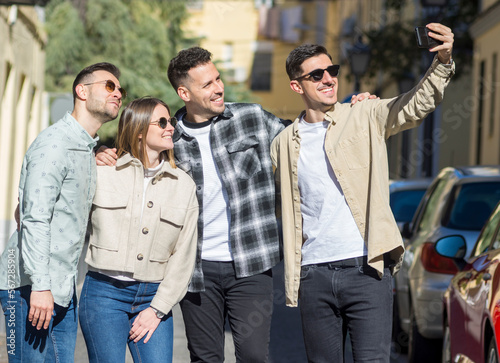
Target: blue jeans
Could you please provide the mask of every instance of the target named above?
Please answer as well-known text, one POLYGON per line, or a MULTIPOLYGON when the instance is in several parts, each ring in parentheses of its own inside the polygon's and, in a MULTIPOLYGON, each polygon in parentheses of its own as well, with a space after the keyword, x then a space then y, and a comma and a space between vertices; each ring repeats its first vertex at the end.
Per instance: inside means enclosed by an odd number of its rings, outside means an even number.
POLYGON ((271 270, 252 276, 241 278, 236 278, 233 262, 217 262, 203 260, 202 267, 204 275, 205 291, 198 293, 187 293, 185 298, 180 303, 184 320, 191 362, 219 363, 224 361, 224 330, 225 320, 227 315, 232 332, 235 348, 236 362, 267 362, 270 333, 271 316, 273 307, 273 282, 271 270))
POLYGON ((159 283, 139 282, 135 281, 129 282, 122 281, 94 272, 88 272, 84 282, 80 298, 79 313, 80 323, 86 344, 90 362, 103 363, 125 363, 127 344, 134 362, 160 362, 171 363, 173 358, 173 318, 171 312, 164 317, 148 342, 143 342, 146 336, 136 343, 129 339, 129 332, 135 319, 139 313, 149 307, 156 293, 159 283))
POLYGON ((54 362, 59 363, 74 362, 74 356, 78 324, 77 323, 76 294, 67 308, 54 304, 54 312, 48 329, 37 330, 28 320, 30 305, 31 286, 24 286, 13 290, 0 290, 0 299, 5 317, 6 327, 7 349, 9 362, 54 362))
POLYGON ((392 330, 392 284, 391 277, 388 267, 384 271, 384 276, 380 279, 376 271, 365 263, 361 263, 357 266, 339 266, 335 263, 329 263, 303 266, 301 270, 301 280, 299 294, 299 301, 306 352, 309 362, 343 362, 346 336, 348 331, 351 339, 354 362, 366 362, 389 363, 390 359, 391 334, 392 330))

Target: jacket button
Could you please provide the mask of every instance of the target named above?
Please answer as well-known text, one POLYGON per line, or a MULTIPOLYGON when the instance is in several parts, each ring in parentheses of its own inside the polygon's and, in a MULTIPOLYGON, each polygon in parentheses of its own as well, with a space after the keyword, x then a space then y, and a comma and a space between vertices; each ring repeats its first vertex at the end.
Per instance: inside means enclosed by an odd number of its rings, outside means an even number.
POLYGON ((147 207, 149 208, 152 208, 154 204, 152 201, 150 201, 147 203, 147 207))
POLYGON ((158 182, 157 181, 155 178, 152 182, 153 186, 154 185, 158 182))
POLYGON ((142 261, 144 257, 143 254, 138 254, 137 257, 138 260, 141 261, 142 261))
POLYGON ((144 227, 142 230, 143 235, 144 234, 148 234, 149 232, 148 228, 144 227))

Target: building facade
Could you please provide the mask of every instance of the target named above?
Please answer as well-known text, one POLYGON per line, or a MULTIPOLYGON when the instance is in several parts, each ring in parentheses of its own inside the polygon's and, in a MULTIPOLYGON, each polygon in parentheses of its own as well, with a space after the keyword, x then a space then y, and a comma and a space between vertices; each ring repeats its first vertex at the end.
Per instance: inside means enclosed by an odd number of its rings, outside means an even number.
MULTIPOLYGON (((213 53, 221 68, 231 70, 230 77, 224 77, 225 82, 244 82, 251 91, 256 101, 262 104, 264 108, 283 118, 294 119, 302 109, 300 96, 291 91, 285 69, 285 60, 290 51, 302 43, 318 43, 324 45, 332 55, 334 62, 342 65, 339 80, 339 100, 348 99, 350 95, 359 91, 368 91, 384 98, 393 97, 411 88, 430 64, 430 58, 425 56, 422 49, 422 59, 415 59, 412 83, 405 86, 399 81, 381 72, 370 78, 365 75, 354 76, 350 54, 358 44, 367 45, 368 41, 366 35, 370 30, 383 29, 393 22, 403 20, 416 27, 427 10, 419 0, 406 1, 404 6, 396 12, 388 8, 385 0, 270 0, 208 1, 189 1, 191 17, 185 24, 185 30, 192 35, 199 37, 201 45, 213 53)), ((388 145, 391 179, 434 176, 445 166, 470 164, 477 162, 470 156, 474 135, 470 128, 472 113, 461 112, 461 105, 468 102, 474 93, 470 86, 472 73, 458 64, 457 69, 462 73, 449 87, 443 104, 418 129, 407 131, 388 140, 388 145)), ((398 47, 398 44, 387 44, 386 47, 398 47)), ((441 8, 441 12, 445 13, 447 8, 441 8)), ((486 137, 482 135, 481 146, 486 137)), ((495 155, 500 156, 499 148, 495 155)), ((491 53, 490 62, 494 59, 491 53)))
POLYGON ((40 131, 48 125, 48 119, 46 111, 44 85, 45 53, 46 36, 42 28, 43 9, 31 6, 0 6, 0 160, 0 250, 3 250, 7 240, 15 229, 14 212, 17 205, 18 187, 20 172, 24 155, 28 147, 40 131))
POLYGON ((470 129, 471 141, 468 151, 470 156, 469 160, 471 164, 500 164, 500 62, 499 58, 500 50, 500 44, 498 40, 500 36, 500 0, 483 0, 481 4, 479 15, 470 28, 471 35, 474 40, 473 80, 471 86, 472 94, 466 99, 460 111, 465 115, 469 115, 471 119, 471 125, 470 129))

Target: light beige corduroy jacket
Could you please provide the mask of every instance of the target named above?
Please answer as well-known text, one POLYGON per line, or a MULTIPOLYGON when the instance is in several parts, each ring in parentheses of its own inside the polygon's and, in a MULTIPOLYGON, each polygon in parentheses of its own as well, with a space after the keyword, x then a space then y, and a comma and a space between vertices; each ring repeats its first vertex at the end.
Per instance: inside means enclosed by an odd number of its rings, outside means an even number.
POLYGON ((198 204, 195 192, 195 183, 187 174, 178 168, 173 169, 167 161, 148 184, 143 204, 144 176, 143 167, 140 161, 127 154, 117 160, 116 167, 97 166, 97 187, 92 207, 90 240, 85 262, 95 269, 125 272, 135 279, 142 281, 162 281, 150 306, 166 314, 182 299, 186 292, 194 267, 196 251, 197 235, 198 204))
MULTIPOLYGON (((388 161, 385 139, 399 132, 419 125, 428 114, 434 110, 443 98, 445 89, 454 73, 454 65, 442 65, 436 57, 425 75, 416 87, 407 93, 391 99, 373 100, 366 100, 353 105, 336 103, 324 118, 330 123, 327 129, 325 140, 325 152, 339 182, 348 205, 367 247, 368 253, 368 263, 382 275, 384 266, 384 254, 388 253, 395 264, 392 269, 392 273, 396 272, 401 265, 404 249, 400 233, 391 211, 389 202, 388 161)), ((271 154, 277 184, 278 202, 281 198, 281 210, 279 204, 277 210, 282 219, 286 301, 288 306, 297 306, 300 281, 302 237, 302 222, 297 167, 300 149, 300 136, 298 130, 298 123, 304 112, 292 124, 275 138, 271 147, 271 154)))

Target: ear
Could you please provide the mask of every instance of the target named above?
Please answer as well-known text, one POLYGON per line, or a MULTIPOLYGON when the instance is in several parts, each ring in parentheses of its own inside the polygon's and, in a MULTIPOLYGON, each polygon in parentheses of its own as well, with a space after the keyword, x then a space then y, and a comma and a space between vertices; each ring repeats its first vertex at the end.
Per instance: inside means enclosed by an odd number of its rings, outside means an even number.
POLYGON ((88 90, 83 84, 79 84, 75 87, 75 91, 79 99, 84 100, 86 100, 88 96, 88 90))
POLYGON ((190 100, 190 93, 188 89, 184 86, 179 86, 177 89, 177 93, 181 99, 185 102, 189 102, 190 100))
POLYGON ((290 86, 293 91, 299 94, 303 94, 304 93, 300 84, 299 81, 295 80, 291 80, 293 81, 290 81, 290 86))

